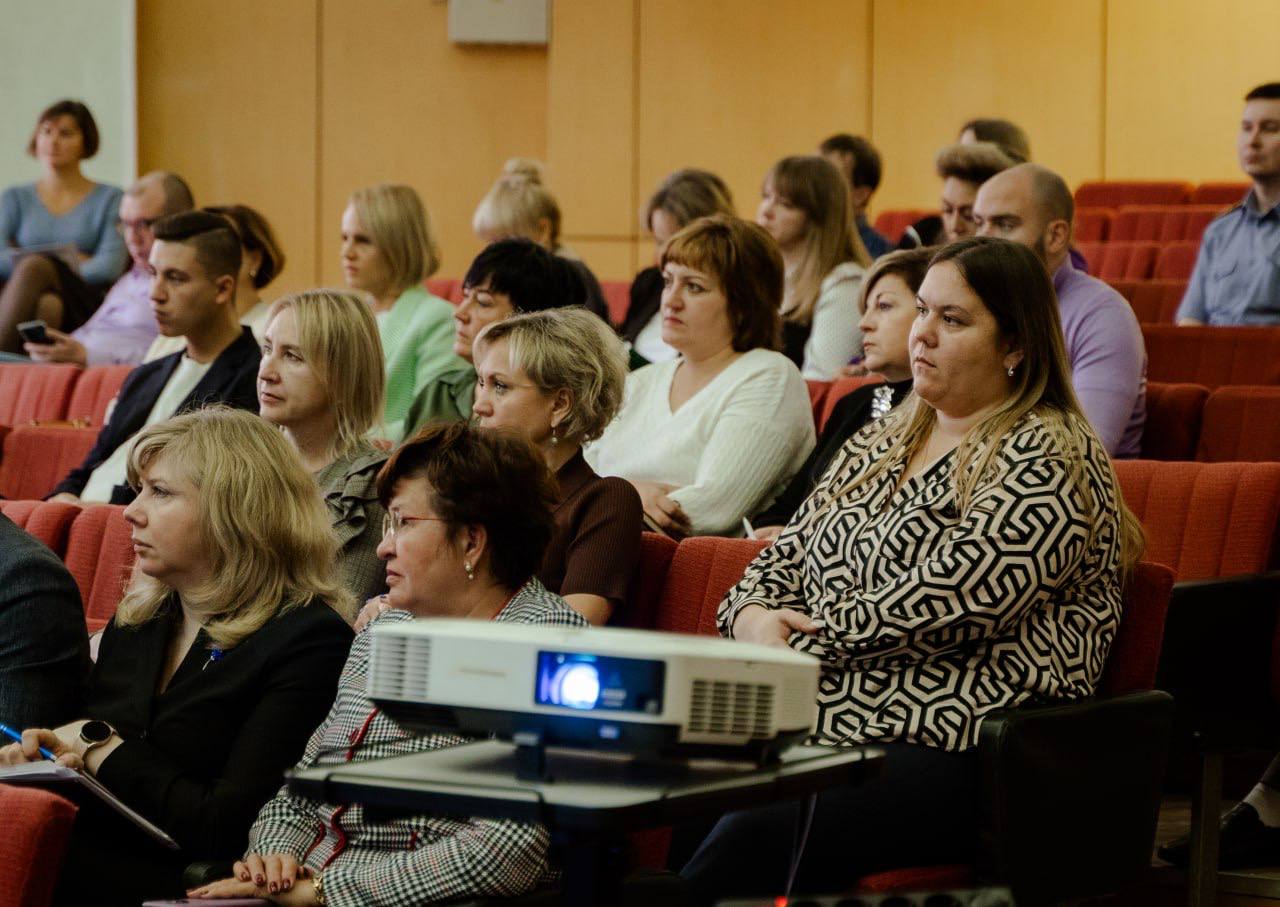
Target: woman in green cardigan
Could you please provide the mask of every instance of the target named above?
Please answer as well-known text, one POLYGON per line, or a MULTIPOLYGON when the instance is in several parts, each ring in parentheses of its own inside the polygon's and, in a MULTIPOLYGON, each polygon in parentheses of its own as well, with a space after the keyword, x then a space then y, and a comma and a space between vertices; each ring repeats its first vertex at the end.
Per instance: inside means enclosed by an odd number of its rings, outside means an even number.
POLYGON ((374 433, 397 443, 405 437, 407 412, 420 390, 440 375, 466 365, 453 353, 454 331, 452 306, 427 291, 422 283, 439 268, 439 253, 425 206, 414 189, 405 185, 384 184, 358 190, 352 195, 342 217, 342 266, 347 286, 368 294, 377 321, 386 365, 386 392, 383 429, 374 433))

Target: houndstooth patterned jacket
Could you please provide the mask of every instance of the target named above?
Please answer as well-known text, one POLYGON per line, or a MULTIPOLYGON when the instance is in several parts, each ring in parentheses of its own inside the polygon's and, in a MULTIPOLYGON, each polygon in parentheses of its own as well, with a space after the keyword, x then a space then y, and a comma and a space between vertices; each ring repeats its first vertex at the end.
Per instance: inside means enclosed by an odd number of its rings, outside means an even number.
MULTIPOLYGON (((384 822, 369 821, 360 805, 338 806, 300 797, 283 788, 263 807, 250 831, 248 853, 289 853, 314 871, 323 871, 326 900, 330 905, 415 905, 462 896, 512 896, 525 892, 552 875, 547 857, 549 836, 541 826, 505 820, 459 819, 425 815, 384 822)), ((413 735, 383 715, 366 695, 366 679, 372 638, 367 628, 355 640, 340 679, 336 699, 326 719, 312 735, 297 768, 345 764, 450 747, 469 741, 466 737, 445 734, 413 735)), ((546 625, 586 626, 586 620, 533 578, 517 592, 495 620, 546 625)), ((387 611, 373 623, 413 619, 406 611, 387 611)))
POLYGON ((850 440, 775 544, 762 552, 722 602, 717 615, 721 632, 729 636, 736 616, 748 605, 796 609, 826 623, 816 635, 792 634, 791 646, 822 659, 817 741, 835 745, 902 740, 958 752, 973 746, 984 714, 1029 700, 1074 699, 1092 694, 1118 626, 1121 607, 1121 569, 1117 494, 1102 444, 1092 437, 1081 467, 1096 508, 1091 517, 1062 457, 1049 451, 1051 443, 1040 418, 1030 413, 1002 440, 994 474, 977 486, 967 511, 959 514, 952 480, 954 453, 914 476, 894 492, 905 465, 900 463, 833 502, 834 495, 892 450, 893 438, 867 449, 872 427, 850 440))

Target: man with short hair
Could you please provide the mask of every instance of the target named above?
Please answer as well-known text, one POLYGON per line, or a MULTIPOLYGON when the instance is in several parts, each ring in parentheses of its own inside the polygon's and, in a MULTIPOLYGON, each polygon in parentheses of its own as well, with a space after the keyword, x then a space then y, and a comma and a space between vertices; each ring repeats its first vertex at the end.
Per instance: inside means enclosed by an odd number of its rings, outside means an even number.
POLYGON ((1053 281, 1074 389, 1083 409, 1109 453, 1115 457, 1138 457, 1145 418, 1146 354, 1140 327, 1129 304, 1109 285, 1074 268, 1069 258, 1075 205, 1070 190, 1060 176, 1039 164, 1023 163, 995 175, 982 185, 974 202, 973 217, 979 235, 1006 238, 1032 248, 1044 262, 1053 281))
POLYGON ((1203 236, 1195 267, 1177 314, 1178 325, 1261 325, 1280 324, 1280 81, 1260 85, 1247 94, 1237 141, 1238 164, 1253 184, 1243 200, 1209 225, 1203 236))
POLYGON ((868 223, 866 214, 870 199, 880 184, 882 171, 881 158, 876 148, 864 137, 847 134, 837 134, 826 139, 819 148, 820 155, 834 165, 849 183, 854 214, 860 236, 871 258, 877 258, 892 249, 892 245, 868 223))
POLYGON ((122 386, 115 409, 84 462, 54 489, 54 500, 128 503, 136 494, 126 483, 126 468, 131 439, 144 427, 180 413, 215 403, 257 411, 256 374, 260 359, 259 347, 249 328, 239 325, 235 304, 235 289, 241 262, 241 243, 225 218, 199 210, 161 218, 153 227, 155 237, 150 256, 152 310, 161 335, 186 337, 186 349, 141 365, 130 373, 122 386))
POLYGON ((47 344, 24 343, 24 349, 31 360, 37 362, 70 363, 85 366, 140 363, 158 330, 149 305, 150 278, 148 260, 153 240, 152 226, 160 217, 192 210, 192 195, 185 182, 175 174, 162 171, 153 171, 141 177, 127 189, 120 203, 118 224, 131 258, 131 267, 109 290, 103 303, 85 324, 69 334, 53 329, 45 330, 51 342, 47 344))

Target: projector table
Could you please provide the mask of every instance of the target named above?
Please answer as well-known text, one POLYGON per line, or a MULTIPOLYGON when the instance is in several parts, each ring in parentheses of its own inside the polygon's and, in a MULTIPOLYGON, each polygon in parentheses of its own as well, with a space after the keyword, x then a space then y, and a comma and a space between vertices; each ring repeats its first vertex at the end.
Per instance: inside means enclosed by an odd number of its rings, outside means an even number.
POLYGON ((879 773, 883 752, 872 747, 840 748, 796 745, 782 752, 779 762, 760 767, 750 764, 710 761, 645 763, 628 756, 548 747, 546 755, 547 780, 518 779, 516 745, 488 739, 446 749, 359 763, 290 772, 288 787, 300 795, 336 804, 357 802, 388 817, 426 813, 510 819, 543 824, 563 846, 564 902, 570 904, 619 904, 620 870, 609 867, 610 855, 630 832, 801 797, 835 786, 861 783, 879 773))

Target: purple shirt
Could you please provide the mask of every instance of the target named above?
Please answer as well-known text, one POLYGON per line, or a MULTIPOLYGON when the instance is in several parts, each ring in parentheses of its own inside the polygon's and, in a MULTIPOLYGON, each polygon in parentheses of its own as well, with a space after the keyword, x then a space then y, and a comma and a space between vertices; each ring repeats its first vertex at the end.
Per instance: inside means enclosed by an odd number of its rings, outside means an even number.
POLYGON ((136 264, 112 285, 102 304, 87 322, 70 335, 85 346, 88 366, 119 364, 135 365, 141 363, 148 348, 159 332, 150 305, 150 275, 136 264))
POLYGON ((1138 456, 1146 413, 1145 402, 1147 359, 1141 330, 1131 307, 1117 291, 1102 281, 1076 269, 1068 258, 1054 273, 1054 283, 1074 389, 1086 416, 1112 456, 1119 458, 1138 456))

